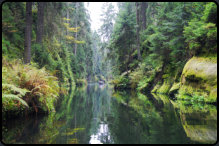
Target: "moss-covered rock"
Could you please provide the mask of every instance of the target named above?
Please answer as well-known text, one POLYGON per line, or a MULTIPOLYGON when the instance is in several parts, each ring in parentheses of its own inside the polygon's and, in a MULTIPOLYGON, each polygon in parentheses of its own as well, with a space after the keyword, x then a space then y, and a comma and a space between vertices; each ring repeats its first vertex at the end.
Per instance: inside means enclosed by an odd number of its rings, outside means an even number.
POLYGON ((162 85, 156 92, 159 93, 167 94, 169 91, 171 87, 171 85, 172 85, 170 80, 165 80, 162 85))
POLYGON ((159 82, 154 86, 154 87, 151 92, 152 93, 156 93, 156 92, 160 87, 161 86, 159 82))
POLYGON ((170 89, 169 92, 170 95, 175 94, 177 94, 175 93, 179 90, 180 86, 180 82, 176 83, 174 83, 170 89))
POLYGON ((217 96, 217 57, 212 58, 204 57, 193 57, 193 58, 189 60, 186 64, 184 68, 181 76, 181 80, 179 92, 181 94, 186 94, 191 96, 192 97, 194 95, 204 96, 206 102, 216 102, 217 96))
POLYGON ((152 74, 151 76, 147 78, 147 76, 141 79, 138 84, 137 90, 142 92, 143 90, 143 92, 146 91, 154 79, 155 78, 155 74, 152 74))

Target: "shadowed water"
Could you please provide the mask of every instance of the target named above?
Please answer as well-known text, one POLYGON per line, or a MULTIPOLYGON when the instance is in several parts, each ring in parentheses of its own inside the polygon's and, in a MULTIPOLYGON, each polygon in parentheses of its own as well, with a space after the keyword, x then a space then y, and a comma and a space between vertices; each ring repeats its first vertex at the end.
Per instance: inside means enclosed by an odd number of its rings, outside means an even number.
POLYGON ((3 121, 2 134, 2 141, 7 144, 14 143, 57 143, 62 144, 85 143, 124 143, 128 144, 143 143, 149 144, 154 143, 172 143, 176 144, 199 143, 215 143, 217 139, 217 111, 216 106, 203 104, 201 105, 187 105, 186 103, 170 100, 168 96, 164 95, 149 94, 147 96, 140 93, 127 91, 119 92, 113 92, 113 89, 105 85, 100 86, 97 84, 90 84, 86 87, 78 88, 61 99, 56 113, 53 113, 47 116, 31 116, 27 118, 14 119, 10 119, 3 121))

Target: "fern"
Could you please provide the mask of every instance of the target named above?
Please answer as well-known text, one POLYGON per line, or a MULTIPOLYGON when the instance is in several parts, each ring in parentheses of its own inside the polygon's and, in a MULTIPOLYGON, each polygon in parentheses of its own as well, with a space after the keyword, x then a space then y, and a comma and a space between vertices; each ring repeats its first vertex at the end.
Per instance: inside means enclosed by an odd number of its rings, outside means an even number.
POLYGON ((51 76, 51 73, 47 71, 44 66, 42 69, 35 68, 37 67, 30 65, 23 65, 19 60, 7 61, 9 60, 4 60, 3 66, 2 77, 4 79, 2 85, 2 89, 3 97, 2 95, 3 103, 3 109, 9 110, 13 110, 14 108, 19 107, 15 101, 15 100, 20 102, 23 105, 28 107, 27 101, 31 103, 34 98, 40 102, 35 102, 40 105, 34 105, 37 107, 41 107, 46 111, 50 111, 48 112, 54 111, 54 104, 57 99, 59 96, 59 87, 57 77, 51 76), (30 94, 25 94, 28 92, 30 94))
POLYGON ((25 102, 24 100, 20 98, 20 94, 16 95, 12 94, 3 94, 2 96, 3 100, 7 100, 5 101, 10 100, 17 100, 18 101, 23 105, 27 107, 29 107, 27 103, 26 104, 26 100, 25 102))
POLYGON ((6 92, 12 93, 10 92, 14 93, 12 92, 20 94, 22 96, 23 96, 28 92, 30 91, 26 89, 19 88, 12 84, 2 84, 2 89, 5 93, 6 92))

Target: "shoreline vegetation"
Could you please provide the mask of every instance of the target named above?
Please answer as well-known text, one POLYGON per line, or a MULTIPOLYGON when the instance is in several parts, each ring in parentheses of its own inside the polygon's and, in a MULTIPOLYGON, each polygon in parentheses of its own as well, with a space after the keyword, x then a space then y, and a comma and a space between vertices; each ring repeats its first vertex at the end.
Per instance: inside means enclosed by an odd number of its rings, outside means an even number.
MULTIPOLYGON (((180 82, 175 82, 167 79, 163 81, 163 84, 159 82, 156 84, 154 84, 152 88, 151 88, 151 82, 152 84, 155 79, 151 80, 152 79, 145 79, 144 85, 142 82, 137 82, 136 84, 136 80, 132 80, 133 77, 132 77, 135 72, 131 72, 128 74, 124 73, 120 78, 113 80, 110 83, 114 85, 116 90, 134 90, 138 92, 146 93, 146 92, 162 94, 169 95, 174 97, 177 99, 182 100, 186 100, 190 101, 194 99, 195 100, 211 104, 215 104, 217 101, 217 57, 204 57, 206 58, 200 57, 193 57, 188 61, 184 67, 182 74, 180 76, 180 82), (196 66, 199 62, 201 66, 196 66), (193 66, 191 65, 189 64, 193 64, 193 66), (191 66, 190 68, 188 67, 191 66), (151 91, 150 88, 152 89, 151 91)), ((141 77, 136 77, 139 78, 143 78, 143 74, 141 77)))
POLYGON ((104 23, 99 32, 91 31, 89 19, 89 15, 83 3, 46 3, 43 6, 41 2, 34 3, 24 2, 17 3, 9 2, 4 2, 2 5, 2 76, 2 109, 3 117, 7 116, 12 117, 18 115, 24 115, 32 113, 48 113, 55 112, 55 108, 62 95, 68 94, 69 89, 73 90, 79 86, 85 86, 91 82, 99 82, 99 84, 112 84, 115 90, 134 90, 143 94, 147 92, 166 94, 174 97, 178 100, 186 101, 190 103, 199 102, 213 104, 217 104, 217 17, 217 5, 213 2, 195 3, 176 3, 166 2, 146 3, 142 2, 117 4, 119 9, 118 14, 113 13, 113 6, 109 4, 104 5, 107 11, 103 11, 104 23), (100 38, 104 36, 104 41, 100 38), (111 23, 115 20, 115 24, 111 23))
POLYGON ((21 62, 21 60, 15 60, 9 61, 3 58, 2 63, 2 79, 3 77, 2 84, 2 111, 4 116, 4 113, 9 113, 13 114, 14 111, 16 113, 20 112, 23 114, 34 112, 39 113, 46 113, 55 112, 55 105, 60 93, 66 93, 66 88, 59 87, 58 83, 58 79, 50 72, 44 68, 40 69, 33 65, 26 65, 21 62))

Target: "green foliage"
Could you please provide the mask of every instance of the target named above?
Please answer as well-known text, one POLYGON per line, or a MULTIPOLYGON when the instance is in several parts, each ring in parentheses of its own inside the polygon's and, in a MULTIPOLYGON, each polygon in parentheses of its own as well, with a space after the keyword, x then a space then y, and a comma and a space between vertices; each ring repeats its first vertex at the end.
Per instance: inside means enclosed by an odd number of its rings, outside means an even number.
POLYGON ((204 96, 202 96, 194 95, 191 99, 192 104, 196 102, 204 102, 204 96))
POLYGON ((22 89, 10 84, 2 84, 2 90, 6 90, 7 92, 5 93, 9 92, 8 93, 14 92, 20 94, 20 96, 24 96, 28 91, 27 89, 22 89))
MULTIPOLYGON (((147 22, 146 29, 140 32, 140 45, 142 57, 142 61, 137 61, 136 36, 135 25, 136 27, 135 12, 133 9, 133 5, 129 3, 122 3, 119 8, 119 12, 115 24, 113 33, 109 45, 111 58, 115 58, 114 69, 118 71, 120 74, 129 70, 132 70, 127 79, 129 79, 130 87, 142 91, 146 89, 150 85, 154 86, 154 83, 158 83, 157 84, 153 91, 168 93, 170 89, 171 89, 171 93, 178 91, 178 84, 171 88, 173 83, 176 82, 180 82, 180 76, 187 59, 195 55, 195 56, 215 54, 217 50, 217 32, 216 15, 217 11, 215 3, 211 2, 195 3, 186 3, 178 2, 176 3, 168 2, 162 3, 148 3, 148 7, 146 13, 147 22)), ((121 79, 116 78, 116 81, 119 83, 121 79)))
POLYGON ((187 26, 185 26, 184 31, 184 37, 186 38, 185 42, 188 44, 188 48, 192 51, 189 51, 194 55, 198 55, 206 53, 208 54, 211 53, 216 53, 217 47, 217 30, 216 23, 217 13, 217 9, 215 3, 211 2, 213 3, 207 3, 205 7, 205 10, 201 13, 202 15, 201 19, 196 19, 198 18, 191 19, 187 26))
POLYGON ((115 79, 110 82, 113 84, 114 84, 114 88, 119 89, 129 88, 130 84, 129 79, 127 76, 122 75, 115 78, 115 79))
MULTIPOLYGON (((91 30, 89 20, 89 15, 85 8, 84 3, 45 3, 43 40, 41 44, 36 44, 35 42, 37 31, 37 3, 33 4, 32 14, 33 14, 31 53, 32 58, 31 65, 24 65, 19 61, 13 59, 18 58, 22 59, 24 49, 25 9, 25 3, 11 3, 7 2, 3 4, 2 25, 2 51, 4 57, 13 61, 10 62, 3 58, 3 65, 2 69, 3 79, 3 101, 4 109, 10 110, 13 107, 19 108, 25 106, 37 109, 39 107, 46 111, 54 111, 54 105, 57 99, 59 87, 68 89, 76 83, 77 85, 86 84, 88 80, 102 80, 115 79, 111 81, 117 89, 133 88, 139 91, 143 91, 157 83, 153 91, 168 93, 169 90, 178 90, 178 84, 171 88, 171 84, 175 82, 179 82, 181 72, 187 59, 193 56, 202 55, 217 54, 217 8, 215 3, 209 2, 198 3, 164 2, 147 3, 148 5, 146 12, 146 29, 140 31, 140 52, 143 58, 139 61, 137 47, 139 44, 136 40, 137 36, 136 9, 135 3, 118 3, 119 9, 117 16, 114 12, 113 6, 105 4, 103 9, 106 8, 102 15, 103 24, 100 30, 101 36, 91 30)), ((195 96, 197 94, 191 94, 194 90, 189 87, 179 91, 195 96)), ((209 96, 213 99, 217 92, 214 87, 214 91, 210 92, 209 96)), ((141 94, 139 101, 147 102, 141 94)), ((72 96, 67 104, 69 109, 71 106, 72 96)), ((201 100, 195 97, 194 101, 201 100)), ((217 81, 214 79, 211 85, 217 81)), ((132 101, 134 106, 136 101, 132 101)))
POLYGON ((103 12, 104 13, 100 15, 102 16, 101 20, 103 23, 103 24, 100 29, 101 36, 103 36, 104 40, 108 42, 112 34, 113 30, 113 21, 115 18, 116 13, 115 15, 114 5, 113 7, 112 3, 104 3, 102 7, 103 12))
POLYGON ((3 82, 2 87, 2 99, 3 109, 2 109, 3 111, 12 110, 16 110, 18 105, 17 105, 15 101, 16 101, 20 102, 17 104, 21 103, 21 105, 28 107, 29 107, 27 103, 21 98, 24 97, 27 92, 30 92, 26 89, 19 88, 12 84, 4 84, 3 82))
POLYGON ((131 72, 129 76, 131 85, 132 90, 133 89, 137 88, 137 86, 140 80, 142 80, 142 78, 144 78, 144 65, 142 65, 143 67, 140 67, 135 70, 136 71, 131 72))
POLYGON ((161 82, 158 82, 151 91, 151 93, 156 93, 157 91, 161 86, 161 82))
MULTIPOLYGON (((35 62, 40 68, 44 67, 48 70, 55 73, 59 80, 63 84, 68 84, 65 79, 67 78, 74 82, 74 74, 78 78, 87 78, 88 74, 92 74, 92 46, 91 48, 92 40, 89 20, 89 16, 84 6, 84 3, 77 3, 77 9, 76 7, 76 3, 53 3, 47 2, 44 6, 43 38, 41 44, 36 44, 35 40, 37 32, 37 11, 37 7, 38 3, 33 3, 32 14, 33 18, 32 29, 31 56, 32 62, 35 62), (63 19, 63 15, 66 16, 68 12, 70 17, 68 20, 67 18, 63 19), (67 41, 69 40, 64 38, 67 36, 72 40, 74 41, 67 41), (75 44, 77 44, 77 48, 76 50, 75 44), (75 34, 77 33, 77 39, 75 34), (66 31, 68 33, 66 36, 66 31)), ((3 4, 3 22, 2 20, 3 28, 2 34, 3 36, 2 40, 3 44, 3 55, 11 59, 23 57, 24 39, 25 19, 25 3, 17 3, 7 2, 3 4)))
POLYGON ((2 86, 3 86, 2 90, 3 96, 2 95, 3 103, 3 107, 4 111, 9 111, 14 110, 13 106, 17 106, 17 109, 22 108, 23 108, 22 105, 28 106, 35 109, 36 112, 38 112, 38 107, 44 110, 49 112, 54 111, 54 104, 58 97, 59 89, 58 83, 56 77, 50 75, 45 69, 46 68, 38 69, 31 65, 24 65, 18 60, 11 61, 7 61, 5 58, 3 62, 3 67, 2 76, 4 80, 2 86))
POLYGON ((206 40, 207 30, 205 26, 204 28, 205 24, 205 23, 201 21, 197 21, 197 19, 195 19, 190 21, 188 27, 185 27, 184 33, 186 40, 185 42, 189 44, 188 45, 189 49, 195 53, 196 52, 200 51, 202 47, 204 40, 206 40))
POLYGON ((38 63, 40 68, 44 66, 49 70, 53 70, 57 67, 57 63, 53 58, 51 54, 49 52, 45 47, 38 44, 35 44, 31 47, 33 48, 33 52, 34 56, 33 57, 33 61, 37 62, 38 63))
POLYGON ((123 3, 122 6, 121 10, 120 10, 115 23, 114 28, 109 46, 109 49, 111 54, 109 55, 111 59, 117 59, 113 61, 115 61, 119 69, 120 73, 127 71, 130 63, 131 65, 132 61, 134 61, 131 56, 131 55, 135 50, 135 40, 136 36, 135 34, 136 28, 135 30, 136 22, 135 7, 134 3, 123 3), (118 59, 117 57, 118 54, 118 59))
POLYGON ((168 81, 164 81, 163 85, 155 92, 167 94, 169 91, 171 87, 171 83, 168 81))
POLYGON ((212 2, 210 2, 206 4, 203 17, 202 18, 205 22, 209 23, 213 23, 216 24, 217 22, 217 7, 216 3, 212 2))
POLYGON ((169 91, 169 95, 174 94, 176 94, 180 87, 180 82, 176 83, 174 83, 170 89, 169 91))
POLYGON ((139 91, 143 91, 143 88, 144 90, 147 86, 149 81, 147 78, 143 78, 145 79, 139 81, 138 84, 137 90, 139 91))
POLYGON ((8 54, 8 49, 10 46, 10 42, 6 40, 5 39, 3 36, 2 41, 2 53, 4 54, 8 54))
POLYGON ((195 105, 202 103, 202 104, 205 103, 205 97, 203 96, 199 96, 201 95, 194 94, 193 96, 183 95, 177 95, 177 98, 180 100, 186 101, 186 104, 195 105))
POLYGON ((209 93, 204 90, 203 91, 197 88, 197 89, 193 87, 188 85, 189 86, 185 86, 185 85, 181 87, 180 86, 179 92, 177 96, 177 99, 182 100, 180 99, 187 100, 190 102, 190 103, 194 101, 194 102, 198 101, 202 101, 206 103, 215 103, 216 101, 217 96, 212 94, 213 95, 209 95, 209 93), (197 99, 200 97, 202 99, 197 99))
POLYGON ((2 44, 3 54, 9 56, 9 58, 20 58, 23 56, 23 52, 24 32, 24 27, 25 19, 24 21, 25 15, 24 15, 25 10, 24 8, 25 4, 20 2, 21 3, 9 2, 5 2, 2 6, 2 44))

